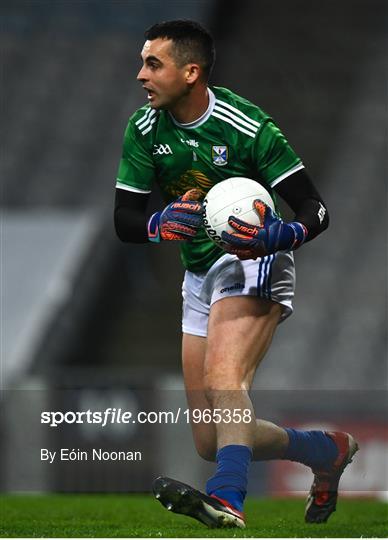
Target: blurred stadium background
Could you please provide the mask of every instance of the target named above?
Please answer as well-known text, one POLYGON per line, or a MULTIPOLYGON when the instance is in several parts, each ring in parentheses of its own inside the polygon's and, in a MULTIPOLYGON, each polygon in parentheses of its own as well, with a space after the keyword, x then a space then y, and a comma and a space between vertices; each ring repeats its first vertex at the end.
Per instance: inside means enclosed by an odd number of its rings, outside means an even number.
MULTIPOLYGON (((211 84, 230 87, 271 113, 305 163, 331 210, 331 229, 297 254, 298 284, 294 315, 279 331, 268 357, 258 371, 253 395, 259 416, 295 426, 313 425, 352 430, 363 446, 343 485, 350 492, 373 494, 387 492, 387 393, 386 126, 387 3, 383 0, 319 0, 169 1, 37 1, 3 0, 1 4, 2 101, 1 216, 1 360, 2 412, 0 423, 0 486, 3 491, 147 491, 155 474, 168 474, 200 486, 211 466, 195 456, 188 426, 151 426, 129 430, 118 426, 104 432, 92 426, 43 427, 38 420, 41 410, 99 410, 114 406, 130 410, 168 410, 184 404, 180 371, 180 283, 183 275, 176 246, 125 246, 114 237, 112 214, 116 173, 127 117, 146 100, 136 80, 144 29, 157 21, 175 18, 195 18, 210 28, 216 39, 218 59, 211 84), (143 463, 66 463, 50 466, 39 460, 41 448, 143 448, 145 456, 143 463)), ((307 489, 310 481, 302 467, 283 463, 254 465, 250 485, 252 494, 281 494, 307 489)), ((161 203, 156 193, 151 204, 157 208, 161 203)))

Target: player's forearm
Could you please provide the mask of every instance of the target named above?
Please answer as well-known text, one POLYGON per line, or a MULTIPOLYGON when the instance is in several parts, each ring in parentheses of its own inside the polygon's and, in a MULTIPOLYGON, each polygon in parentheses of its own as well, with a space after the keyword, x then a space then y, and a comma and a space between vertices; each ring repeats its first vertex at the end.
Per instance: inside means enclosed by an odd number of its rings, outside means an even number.
POLYGON ((114 223, 117 236, 124 242, 133 243, 145 243, 148 241, 147 228, 147 223, 146 210, 149 197, 148 194, 141 194, 116 188, 114 216, 114 223))
POLYGON ((308 233, 304 241, 304 243, 311 240, 328 228, 329 222, 329 215, 323 201, 314 199, 307 199, 301 202, 295 216, 295 221, 303 224, 307 228, 308 233))
POLYGON ((324 231, 329 226, 329 215, 326 206, 314 185, 304 169, 291 175, 278 185, 275 189, 295 213, 295 221, 303 224, 306 228, 308 232, 304 242, 310 241, 324 231))
POLYGON ((141 213, 130 212, 127 208, 123 207, 115 208, 114 217, 114 221, 116 233, 121 241, 129 243, 144 243, 148 242, 148 238, 146 226, 146 217, 141 213))

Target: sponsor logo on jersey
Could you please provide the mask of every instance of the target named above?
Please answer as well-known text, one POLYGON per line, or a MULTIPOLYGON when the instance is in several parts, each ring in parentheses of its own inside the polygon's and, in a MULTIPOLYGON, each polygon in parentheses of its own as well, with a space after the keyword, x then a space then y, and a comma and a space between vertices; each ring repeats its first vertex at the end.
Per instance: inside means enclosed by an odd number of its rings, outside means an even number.
POLYGON ((185 140, 181 138, 181 142, 193 147, 198 148, 199 146, 199 145, 198 141, 194 140, 195 139, 185 140))
POLYGON ((235 283, 234 285, 227 287, 224 288, 220 290, 220 294, 227 292, 229 292, 235 290, 240 290, 244 289, 244 285, 240 283, 235 283))
POLYGON ((173 154, 173 152, 171 148, 168 144, 154 144, 153 147, 154 148, 153 155, 164 155, 173 154))
POLYGON ((228 147, 226 146, 219 146, 213 145, 212 148, 212 159, 214 164, 219 166, 223 166, 227 164, 228 162, 228 147))
POLYGON ((191 169, 185 171, 182 175, 178 176, 165 185, 164 190, 167 193, 172 197, 170 198, 176 198, 193 188, 200 189, 204 197, 207 191, 208 192, 212 185, 212 182, 202 172, 195 169, 191 169))

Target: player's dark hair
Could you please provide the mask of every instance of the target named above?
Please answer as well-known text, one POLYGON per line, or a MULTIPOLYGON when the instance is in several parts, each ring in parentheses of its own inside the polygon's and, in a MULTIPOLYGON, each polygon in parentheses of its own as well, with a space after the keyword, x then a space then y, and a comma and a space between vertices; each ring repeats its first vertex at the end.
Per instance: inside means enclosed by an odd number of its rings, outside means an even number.
POLYGON ((159 38, 172 40, 174 59, 179 67, 189 63, 198 63, 202 69, 207 80, 209 78, 215 59, 215 49, 213 39, 209 32, 198 23, 190 20, 174 20, 155 24, 145 32, 145 38, 150 41, 159 38))

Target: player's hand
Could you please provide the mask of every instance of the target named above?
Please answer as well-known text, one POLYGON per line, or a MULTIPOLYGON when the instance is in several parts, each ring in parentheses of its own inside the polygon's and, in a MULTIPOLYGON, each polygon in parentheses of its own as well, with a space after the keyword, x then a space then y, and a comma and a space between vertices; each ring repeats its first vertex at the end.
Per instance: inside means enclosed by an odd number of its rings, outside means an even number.
POLYGON ((190 240, 196 235, 203 222, 203 204, 199 199, 204 195, 199 189, 191 189, 175 201, 171 203, 161 212, 157 212, 150 217, 147 227, 148 233, 148 237, 151 242, 159 242, 162 240, 178 240, 176 241, 190 240))
POLYGON ((270 207, 260 200, 254 200, 254 207, 260 218, 260 226, 253 226, 235 217, 231 216, 228 221, 229 225, 235 230, 232 233, 222 232, 222 240, 228 244, 224 249, 228 252, 236 255, 242 260, 259 258, 283 250, 293 250, 300 246, 304 241, 308 232, 305 226, 298 222, 286 223, 274 213, 270 207))

